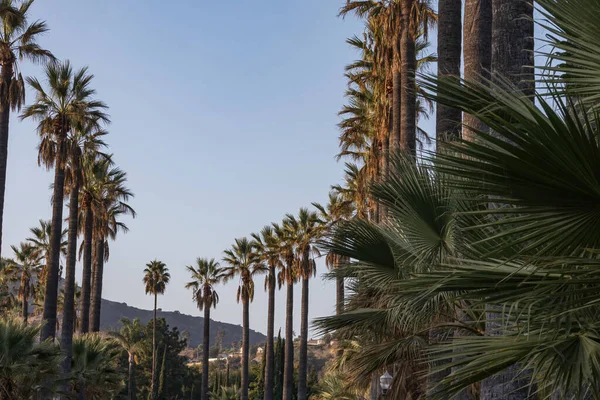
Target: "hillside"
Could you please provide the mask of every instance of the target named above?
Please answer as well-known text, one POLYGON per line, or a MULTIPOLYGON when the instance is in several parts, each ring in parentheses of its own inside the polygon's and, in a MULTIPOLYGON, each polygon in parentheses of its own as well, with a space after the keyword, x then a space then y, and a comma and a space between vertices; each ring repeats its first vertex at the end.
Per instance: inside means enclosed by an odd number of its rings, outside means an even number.
MULTIPOLYGON (((115 329, 120 326, 120 318, 125 317, 130 319, 139 318, 142 323, 146 323, 152 320, 153 310, 145 310, 130 306, 125 303, 116 302, 102 299, 101 326, 101 330, 115 329)), ((202 340, 204 321, 202 317, 193 316, 182 314, 177 311, 162 311, 159 309, 157 316, 166 320, 169 326, 178 328, 180 332, 188 332, 190 335, 188 346, 195 347, 201 344, 202 340)), ((230 347, 232 342, 240 342, 242 338, 242 326, 211 320, 210 329, 210 342, 214 343, 218 331, 222 329, 225 333, 223 340, 224 347, 230 347)), ((266 336, 256 331, 250 330, 250 344, 258 344, 266 341, 266 336)))

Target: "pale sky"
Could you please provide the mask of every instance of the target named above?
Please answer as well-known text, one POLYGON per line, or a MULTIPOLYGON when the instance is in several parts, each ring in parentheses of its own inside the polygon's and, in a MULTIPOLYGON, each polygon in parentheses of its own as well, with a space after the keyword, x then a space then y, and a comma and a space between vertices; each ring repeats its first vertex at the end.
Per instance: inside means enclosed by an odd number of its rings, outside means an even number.
MULTIPOLYGON (((108 140, 116 162, 129 175, 129 186, 136 195, 131 202, 139 218, 126 220, 131 231, 110 244, 111 257, 105 268, 103 298, 151 310, 152 298, 143 294, 142 274, 145 264, 157 257, 168 265, 173 279, 159 301, 159 308, 200 316, 184 285, 190 277, 184 268, 199 256, 218 259, 235 238, 250 234, 314 201, 325 202, 330 185, 341 182, 343 164, 336 161, 339 116, 345 88, 344 66, 359 56, 343 40, 362 31, 362 24, 353 18, 341 19, 335 15, 345 0, 239 0, 227 1, 177 0, 168 2, 155 0, 38 0, 32 7, 33 18, 46 20, 51 30, 39 42, 61 59, 70 59, 74 67, 89 66, 98 98, 109 104, 112 121, 108 140)), ((11 123, 2 256, 12 256, 9 245, 22 241, 40 218, 49 220, 52 174, 37 166, 37 137, 32 122, 19 122, 14 114, 11 123)), ((331 314, 334 310, 335 286, 318 278, 311 281, 310 318, 331 314)), ((241 324, 241 306, 235 302, 236 285, 232 283, 217 288, 221 300, 212 316, 215 320, 241 324)), ((260 276, 251 313, 251 329, 266 332, 267 299, 260 276)), ((276 302, 276 330, 285 325, 285 291, 279 291, 276 302)), ((296 320, 294 330, 299 334, 300 288, 295 290, 296 320)), ((41 76, 39 67, 23 64, 22 73, 41 76)), ((76 281, 80 282, 81 266, 78 262, 76 281)), ((421 126, 431 132, 431 121, 421 126)), ((326 270, 321 262, 318 275, 326 270)), ((27 104, 34 99, 28 92, 27 104)))

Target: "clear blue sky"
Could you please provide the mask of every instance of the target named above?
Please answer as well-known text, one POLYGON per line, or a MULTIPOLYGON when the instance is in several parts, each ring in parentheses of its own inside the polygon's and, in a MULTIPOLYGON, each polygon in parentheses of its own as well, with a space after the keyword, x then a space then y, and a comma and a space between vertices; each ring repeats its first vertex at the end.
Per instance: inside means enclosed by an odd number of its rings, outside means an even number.
MULTIPOLYGON (((362 32, 362 25, 353 18, 342 19, 335 17, 344 0, 244 1, 73 0, 37 1, 32 8, 34 17, 46 20, 51 30, 40 42, 61 59, 70 59, 74 66, 89 66, 99 98, 110 105, 111 124, 109 142, 117 164, 129 173, 129 185, 136 196, 131 203, 138 213, 138 219, 126 221, 132 231, 111 243, 110 259, 105 268, 104 298, 150 310, 153 300, 143 292, 142 271, 146 262, 157 258, 167 263, 173 279, 158 303, 161 308, 200 316, 184 284, 189 279, 184 267, 199 256, 219 258, 235 237, 244 236, 314 201, 324 202, 330 185, 341 181, 343 164, 335 161, 338 132, 336 125, 346 83, 342 68, 358 55, 344 43, 346 37, 362 32)), ((12 116, 3 245, 3 255, 11 256, 9 245, 23 240, 39 218, 49 219, 52 174, 37 166, 36 153, 37 138, 32 122, 20 122, 12 116)), ((330 314, 334 308, 334 285, 317 278, 311 283, 310 318, 330 314)), ((236 284, 218 287, 220 302, 212 317, 217 320, 241 324, 241 307, 235 303, 236 284)), ((251 329, 266 331, 266 296, 262 291, 262 276, 251 309, 251 329)), ((284 326, 285 293, 279 291, 276 306, 276 328, 284 326)), ((295 298, 297 314, 294 328, 299 334, 299 286, 295 298)), ((23 74, 39 74, 40 68, 24 64, 23 74)), ((29 92, 27 102, 34 100, 29 92)))

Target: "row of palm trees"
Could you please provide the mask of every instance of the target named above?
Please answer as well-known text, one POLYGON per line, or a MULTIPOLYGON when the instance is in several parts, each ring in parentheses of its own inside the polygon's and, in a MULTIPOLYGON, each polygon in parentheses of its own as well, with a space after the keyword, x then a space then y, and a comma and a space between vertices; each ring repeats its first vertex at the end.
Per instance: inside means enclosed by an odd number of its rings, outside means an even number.
MULTIPOLYGON (((7 0, 2 3, 0 15, 4 33, 0 39, 0 79, 0 238, 4 199, 10 112, 20 111, 19 119, 30 119, 37 123, 37 132, 40 139, 38 147, 38 164, 54 171, 51 222, 40 229, 46 236, 48 246, 45 251, 42 277, 43 287, 43 326, 40 336, 41 340, 53 339, 56 335, 60 264, 63 248, 63 214, 66 198, 68 202, 64 295, 60 342, 65 355, 64 372, 69 373, 75 316, 75 270, 78 252, 83 255, 83 276, 81 288, 80 333, 99 331, 104 262, 108 259, 109 251, 108 240, 115 238, 118 232, 128 230, 121 217, 136 214, 127 202, 133 195, 126 186, 127 174, 114 166, 113 155, 106 153, 106 127, 110 121, 106 111, 107 105, 95 97, 96 93, 92 86, 93 76, 86 67, 75 70, 70 62, 57 60, 49 50, 43 49, 36 40, 49 29, 43 21, 29 22, 28 18, 33 0, 7 0), (25 60, 44 64, 44 81, 33 77, 23 78, 19 71, 19 62, 25 60), (25 85, 35 92, 35 100, 29 105, 25 105, 25 85), (78 243, 79 235, 83 236, 82 243, 78 243)), ((31 256, 35 263, 42 261, 38 254, 31 256)))

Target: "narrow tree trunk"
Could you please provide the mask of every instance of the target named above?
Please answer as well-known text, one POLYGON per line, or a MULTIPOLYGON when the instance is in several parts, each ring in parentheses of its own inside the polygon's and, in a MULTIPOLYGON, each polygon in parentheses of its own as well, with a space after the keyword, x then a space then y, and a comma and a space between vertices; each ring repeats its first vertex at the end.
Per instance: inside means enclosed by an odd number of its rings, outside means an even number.
MULTIPOLYGON (((345 304, 345 288, 344 277, 337 275, 336 278, 336 315, 340 315, 344 312, 345 304)), ((338 270, 342 262, 342 261, 339 257, 341 256, 336 256, 334 269, 338 270)))
POLYGON ((412 25, 411 16, 415 0, 401 0, 402 22, 400 45, 401 63, 401 115, 400 119, 401 127, 401 148, 404 153, 411 156, 416 157, 416 91, 415 82, 416 54, 414 34, 412 25))
POLYGON ((301 330, 300 337, 299 360, 298 383, 298 400, 307 400, 307 381, 308 367, 307 363, 308 355, 308 310, 309 306, 308 302, 309 298, 309 288, 308 267, 305 266, 304 276, 302 280, 301 311, 301 330))
POLYGON ((242 339, 241 382, 241 400, 248 400, 249 373, 248 369, 249 359, 249 300, 246 295, 242 300, 243 306, 243 332, 242 339))
POLYGON ((275 266, 269 266, 268 287, 268 307, 267 330, 265 361, 265 375, 264 379, 265 383, 264 400, 273 400, 274 367, 274 324, 275 302, 275 266))
POLYGON ((24 323, 26 326, 28 323, 28 301, 26 296, 23 297, 22 306, 22 315, 24 323))
MULTIPOLYGON (((466 0, 465 5, 463 37, 464 35, 464 48, 463 52, 464 66, 464 79, 469 82, 484 82, 490 78, 491 60, 492 22, 492 0, 466 0)), ((472 141, 475 137, 473 131, 487 132, 488 128, 478 118, 466 113, 463 116, 463 124, 462 139, 472 141)))
POLYGON ((156 399, 155 387, 156 361, 156 327, 157 305, 157 293, 154 293, 154 304, 153 327, 152 350, 152 363, 151 386, 151 399, 154 400, 156 399))
POLYGON ((72 344, 75 310, 75 276, 78 228, 78 218, 79 212, 78 208, 79 184, 75 183, 72 188, 69 205, 68 242, 65 278, 63 312, 61 338, 61 348, 65 355, 63 363, 63 371, 66 375, 71 371, 72 344))
POLYGON ((81 295, 80 320, 80 326, 79 333, 83 334, 88 332, 90 311, 91 295, 92 256, 93 228, 93 212, 88 202, 85 213, 84 237, 83 260, 81 295))
MULTIPOLYGON (((456 79, 460 78, 461 43, 462 39, 461 25, 462 23, 461 18, 462 0, 438 0, 438 77, 441 79, 456 79)), ((461 126, 461 111, 457 109, 441 104, 437 104, 436 113, 436 138, 438 143, 446 141, 453 141, 460 138, 461 126)))
POLYGON ((90 321, 90 332, 99 332, 100 328, 101 307, 101 303, 103 276, 104 254, 104 247, 105 243, 103 238, 98 238, 96 245, 96 255, 95 253, 96 260, 94 273, 91 310, 90 321))
POLYGON ((203 348, 202 391, 202 398, 208 399, 209 393, 209 351, 210 347, 209 343, 210 339, 210 302, 207 300, 210 299, 210 293, 207 293, 207 290, 204 290, 205 305, 203 305, 204 309, 204 325, 203 348))
MULTIPOLYGON (((400 66, 397 65, 392 74, 392 102, 391 117, 392 127, 389 139, 389 149, 391 153, 397 152, 401 146, 401 111, 402 81, 401 77, 400 66)), ((399 60, 395 60, 394 65, 398 64, 399 64, 399 60)))
POLYGON ((129 362, 128 379, 129 377, 128 384, 128 399, 130 400, 134 400, 135 398, 134 381, 134 366, 135 362, 134 355, 133 353, 129 353, 129 362))
MULTIPOLYGON (((40 338, 42 342, 49 338, 54 340, 56 333, 59 272, 63 210, 65 172, 62 157, 58 156, 56 161, 53 194, 53 199, 52 222, 50 244, 50 266, 46 283, 45 290, 43 317, 44 324, 41 331, 40 338)), ((59 150, 62 146, 59 142, 58 146, 59 150)))
POLYGON ((286 315, 285 349, 284 381, 283 386, 283 400, 292 400, 294 384, 293 379, 293 367, 294 363, 293 359, 294 355, 293 346, 293 283, 289 282, 287 284, 286 315))
MULTIPOLYGON (((8 146, 9 131, 10 109, 9 98, 1 100, 0 113, 0 252, 2 247, 2 237, 3 215, 5 195, 7 168, 8 146)), ((2 65, 1 71, 2 79, 7 91, 11 84, 13 73, 13 62, 7 62, 2 65)))

